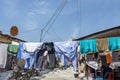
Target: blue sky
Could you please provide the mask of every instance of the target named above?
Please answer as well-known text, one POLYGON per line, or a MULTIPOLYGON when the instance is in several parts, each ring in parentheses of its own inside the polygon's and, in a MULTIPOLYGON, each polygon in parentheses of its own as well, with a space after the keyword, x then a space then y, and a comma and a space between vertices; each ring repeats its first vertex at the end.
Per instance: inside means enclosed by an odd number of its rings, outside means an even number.
MULTIPOLYGON (((66 0, 68 1, 64 8, 61 12, 59 16, 57 18, 54 23, 49 30, 48 32, 44 31, 46 30, 45 28, 43 32, 46 33, 44 38, 43 41, 64 41, 71 40, 71 38, 76 38, 80 37, 96 32, 113 27, 118 26, 120 25, 120 0, 66 0)), ((47 23, 51 17, 54 13, 56 9, 63 0, 0 0, 0 30, 2 30, 3 34, 9 34, 10 28, 14 25, 18 27, 19 31, 18 35, 15 37, 28 41, 40 41, 40 36, 41 30, 47 23)), ((47 27, 50 27, 50 25, 49 23, 47 27)))

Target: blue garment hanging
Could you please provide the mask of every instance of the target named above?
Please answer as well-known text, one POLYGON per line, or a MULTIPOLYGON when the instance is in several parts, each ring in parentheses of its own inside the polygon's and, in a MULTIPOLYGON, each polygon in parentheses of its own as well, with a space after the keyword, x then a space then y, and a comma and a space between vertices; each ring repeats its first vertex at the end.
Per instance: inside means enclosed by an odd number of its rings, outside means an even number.
POLYGON ((97 52, 96 44, 96 40, 95 39, 91 39, 89 40, 81 40, 80 43, 80 53, 82 54, 86 53, 90 53, 97 52))
POLYGON ((111 37, 109 38, 108 39, 108 47, 110 51, 119 50, 120 50, 120 37, 111 37))
POLYGON ((78 42, 76 41, 68 41, 64 42, 56 42, 54 43, 55 47, 54 45, 55 49, 55 53, 56 57, 60 58, 62 65, 62 66, 66 66, 68 61, 71 61, 75 72, 77 71, 77 62, 76 64, 77 56, 77 52, 78 42))
MULTIPOLYGON (((25 64, 24 68, 31 69, 34 64, 34 68, 36 68, 36 63, 34 62, 36 59, 35 60, 36 56, 37 49, 32 56, 31 54, 30 56, 29 52, 28 52, 23 49, 23 44, 25 44, 21 42, 19 45, 18 54, 17 55, 17 59, 24 59, 25 60, 25 64)), ((39 48, 40 50, 40 47, 39 48)))

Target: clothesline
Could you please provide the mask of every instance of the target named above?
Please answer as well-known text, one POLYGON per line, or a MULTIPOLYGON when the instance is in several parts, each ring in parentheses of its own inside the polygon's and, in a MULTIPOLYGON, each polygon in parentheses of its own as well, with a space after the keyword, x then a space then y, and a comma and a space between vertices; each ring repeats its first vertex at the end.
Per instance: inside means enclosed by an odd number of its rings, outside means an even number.
MULTIPOLYGON (((39 62, 40 61, 39 58, 42 59, 42 57, 45 57, 42 55, 38 58, 35 56, 39 54, 39 50, 40 52, 40 54, 44 54, 45 51, 48 51, 50 61, 51 60, 52 60, 52 63, 50 62, 53 67, 54 67, 55 63, 53 61, 54 61, 53 59, 56 55, 56 58, 60 58, 61 62, 63 66, 66 66, 68 61, 71 61, 73 65, 74 69, 74 71, 77 71, 77 65, 76 61, 77 57, 77 52, 78 42, 76 41, 72 42, 74 41, 68 41, 64 42, 58 42, 52 43, 55 46, 51 46, 51 43, 44 43, 29 42, 19 43, 19 45, 13 44, 7 44, 7 46, 6 51, 9 53, 5 53, 11 56, 16 56, 17 59, 23 59, 25 60, 25 64, 24 68, 29 68, 27 69, 33 68, 34 65, 34 68, 38 68, 36 67, 37 65, 36 60, 37 58, 39 62), (59 51, 57 47, 59 47, 60 50, 59 51), (52 53, 51 51, 52 49, 52 53), (51 55, 51 58, 50 57, 51 55), (69 59, 66 59, 67 58, 69 59)), ((3 61, 5 59, 4 57, 3 61)), ((1 62, 0 64, 2 64, 1 62)), ((11 62, 10 64, 12 64, 11 62)), ((7 59, 7 56, 6 57, 7 59)))
POLYGON ((120 37, 110 37, 108 38, 95 39, 85 40, 80 40, 80 53, 83 54, 92 53, 99 52, 112 51, 120 50, 120 37))
MULTIPOLYGON (((80 46, 80 50, 79 48, 80 54, 82 54, 93 53, 101 51, 112 51, 119 50, 120 48, 120 37, 109 37, 109 38, 93 39, 88 40, 72 41, 56 42, 52 42, 53 44, 52 48, 54 49, 53 52, 50 51, 52 50, 50 46, 52 44, 50 44, 51 42, 29 42, 13 43, 15 42, 8 44, 6 44, 6 48, 4 48, 2 44, 5 44, 3 43, 0 44, 1 51, 0 54, 1 55, 0 66, 1 67, 5 68, 5 65, 8 63, 5 63, 7 58, 7 54, 15 56, 17 56, 16 58, 24 59, 25 61, 25 68, 32 68, 34 64, 34 66, 35 68, 37 64, 35 64, 36 56, 40 49, 41 50, 42 48, 43 53, 42 53, 43 55, 45 51, 48 51, 49 55, 51 55, 52 56, 51 57, 55 57, 53 56, 55 55, 56 59, 57 58, 60 58, 61 62, 63 66, 66 66, 66 63, 70 60, 72 62, 74 69, 74 71, 77 71, 77 62, 76 64, 77 56, 77 50, 78 46, 80 46), (53 55, 50 54, 54 52, 54 55, 53 55), (3 54, 4 52, 4 56, 3 54), (44 44, 46 45, 43 45, 44 44)), ((52 65, 54 65, 53 63, 52 65)))

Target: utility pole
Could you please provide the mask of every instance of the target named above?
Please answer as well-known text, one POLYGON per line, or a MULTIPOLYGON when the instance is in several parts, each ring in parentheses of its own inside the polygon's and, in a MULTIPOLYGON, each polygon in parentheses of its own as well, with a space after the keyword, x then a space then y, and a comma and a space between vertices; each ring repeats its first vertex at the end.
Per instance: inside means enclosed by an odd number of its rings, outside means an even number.
POLYGON ((43 29, 41 29, 40 38, 40 42, 42 42, 42 39, 43 29))

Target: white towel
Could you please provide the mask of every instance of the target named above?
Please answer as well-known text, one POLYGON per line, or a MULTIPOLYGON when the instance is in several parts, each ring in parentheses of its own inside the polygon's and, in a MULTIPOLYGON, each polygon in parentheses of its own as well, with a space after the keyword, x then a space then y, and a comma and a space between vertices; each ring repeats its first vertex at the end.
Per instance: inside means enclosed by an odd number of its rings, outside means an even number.
POLYGON ((41 43, 29 42, 27 42, 23 44, 23 49, 28 52, 32 54, 34 54, 34 52, 43 44, 41 43))
POLYGON ((15 45, 19 45, 19 43, 17 42, 12 41, 12 44, 15 45))
POLYGON ((5 68, 6 64, 7 56, 7 50, 8 44, 4 44, 0 43, 0 68, 5 68))

